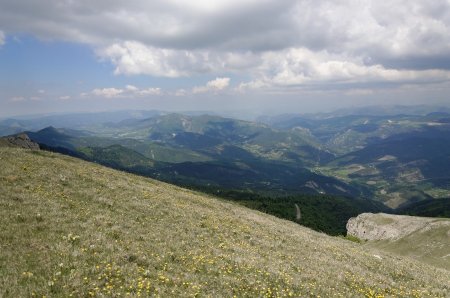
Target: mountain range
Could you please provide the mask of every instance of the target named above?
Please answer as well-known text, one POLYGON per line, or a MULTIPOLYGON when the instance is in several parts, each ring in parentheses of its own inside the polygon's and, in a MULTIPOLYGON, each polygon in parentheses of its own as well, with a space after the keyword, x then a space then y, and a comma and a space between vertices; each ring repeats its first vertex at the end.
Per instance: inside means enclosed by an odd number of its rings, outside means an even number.
POLYGON ((384 112, 374 108, 353 114, 349 111, 324 114, 282 115, 275 117, 261 117, 256 121, 247 121, 197 113, 188 115, 153 111, 104 113, 98 116, 86 114, 44 117, 24 120, 8 119, 0 122, 1 132, 5 134, 15 129, 23 131, 44 149, 60 152, 123 170, 192 188, 225 193, 231 190, 268 197, 285 197, 305 194, 316 195, 328 195, 369 200, 381 202, 388 208, 405 208, 420 202, 450 197, 450 178, 447 173, 450 169, 450 114, 418 107, 414 109, 396 107, 397 114, 384 112), (407 114, 412 111, 422 111, 427 113, 407 114), (39 127, 48 124, 59 126, 39 127), (64 116, 69 120, 64 125, 64 116))

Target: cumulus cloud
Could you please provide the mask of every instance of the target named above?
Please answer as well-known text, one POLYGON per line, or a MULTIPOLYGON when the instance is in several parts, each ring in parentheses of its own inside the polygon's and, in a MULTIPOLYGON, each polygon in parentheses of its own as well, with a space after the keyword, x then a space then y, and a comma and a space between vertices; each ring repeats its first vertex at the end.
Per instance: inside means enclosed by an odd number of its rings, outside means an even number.
POLYGON ((97 88, 92 91, 92 94, 96 96, 108 98, 114 98, 120 96, 124 91, 123 89, 111 88, 101 88, 103 89, 97 88))
POLYGON ((219 72, 224 70, 232 72, 244 71, 256 66, 261 62, 259 55, 248 51, 244 52, 229 52, 205 50, 180 50, 152 47, 136 41, 126 41, 121 43, 115 43, 107 47, 98 50, 97 54, 103 58, 111 61, 115 67, 115 74, 135 75, 142 74, 164 77, 185 77, 193 74, 212 73, 219 72))
POLYGON ((255 80, 245 83, 243 83, 239 86, 240 90, 272 87, 293 86, 312 86, 323 87, 323 85, 338 84, 346 84, 350 85, 361 84, 397 83, 401 84, 412 83, 433 83, 446 81, 450 80, 450 71, 437 69, 421 70, 398 69, 388 68, 380 64, 367 64, 362 57, 356 57, 345 54, 334 54, 327 51, 312 51, 305 48, 291 48, 282 51, 272 52, 267 52, 262 55, 263 63, 256 68, 253 72, 255 80))
POLYGON ((230 80, 230 78, 224 77, 222 78, 217 78, 214 80, 208 82, 206 86, 211 89, 220 90, 222 90, 229 86, 230 80))
POLYGON ((248 82, 244 82, 240 83, 238 87, 237 86, 236 91, 240 92, 244 92, 249 90, 253 90, 264 89, 269 88, 271 85, 269 81, 270 80, 264 79, 266 81, 260 80, 255 80, 248 82))
POLYGON ((66 95, 64 96, 60 96, 59 99, 62 100, 68 100, 72 97, 67 95, 66 95))
MULTIPOLYGON (((113 63, 117 75, 147 75, 172 78, 203 74, 219 75, 235 73, 250 77, 250 81, 239 85, 241 90, 309 84, 364 84, 368 82, 377 83, 420 83, 447 80, 450 63, 450 3, 446 0, 423 1, 419 0, 406 1, 400 0, 383 1, 373 0, 312 1, 306 0, 226 0, 204 1, 165 0, 103 1, 65 1, 56 5, 50 0, 44 0, 30 10, 28 0, 16 0, 0 3, 0 27, 7 32, 27 32, 43 38, 59 39, 86 43, 92 46, 100 57, 113 63)), ((112 97, 122 96, 134 90, 122 89, 111 90, 99 89, 97 94, 112 97)), ((197 93, 215 89, 209 85, 195 88, 197 93)), ((146 90, 150 93, 159 92, 155 90, 146 90)))
MULTIPOLYGON (((134 97, 141 97, 158 95, 162 95, 162 91, 161 88, 155 88, 153 87, 141 89, 135 86, 131 85, 126 85, 125 88, 113 88, 115 87, 107 88, 97 88, 92 90, 91 94, 95 96, 107 98, 116 98, 121 97, 125 98, 134 97)), ((82 98, 88 95, 87 93, 82 93, 82 98)))
POLYGON ((139 90, 140 89, 135 86, 131 85, 126 85, 125 89, 131 92, 135 92, 139 90))
POLYGON ((192 91, 195 94, 211 92, 216 92, 221 91, 227 88, 228 87, 230 82, 230 78, 224 77, 220 78, 217 78, 208 82, 205 86, 194 87, 192 91))
POLYGON ((136 91, 136 94, 141 96, 152 95, 161 95, 162 93, 162 92, 161 88, 146 88, 148 89, 144 89, 136 91))
POLYGON ((108 58, 116 67, 115 74, 124 74, 128 75, 145 74, 157 76, 176 77, 187 75, 186 70, 192 71, 191 70, 195 63, 195 57, 190 58, 188 54, 183 56, 178 54, 177 51, 152 47, 148 47, 141 43, 132 41, 128 41, 121 44, 114 44, 102 50, 98 51, 99 55, 108 58))
POLYGON ((115 41, 134 40, 160 48, 189 49, 217 47, 241 49, 244 42, 246 48, 255 48, 279 47, 278 43, 289 36, 288 28, 290 21, 289 12, 297 1, 293 0, 278 1, 272 0, 225 0, 203 1, 169 0, 136 0, 124 2, 118 1, 89 1, 85 0, 60 2, 57 6, 52 0, 42 0, 30 10, 29 0, 16 0, 12 3, 4 2, 0 3, 0 27, 7 31, 30 32, 42 38, 55 38, 94 44, 106 44, 115 41), (266 38, 270 34, 273 39, 266 38))

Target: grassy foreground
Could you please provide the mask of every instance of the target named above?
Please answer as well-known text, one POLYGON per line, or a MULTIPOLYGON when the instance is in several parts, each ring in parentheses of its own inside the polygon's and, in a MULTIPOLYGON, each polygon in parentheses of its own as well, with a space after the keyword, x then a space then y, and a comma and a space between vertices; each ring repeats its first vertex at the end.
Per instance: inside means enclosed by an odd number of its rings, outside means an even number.
POLYGON ((287 297, 291 296, 364 297, 402 296, 407 297, 444 297, 450 295, 450 273, 418 262, 369 250, 349 241, 321 234, 287 221, 220 200, 149 179, 124 173, 69 157, 47 152, 0 147, 0 297, 69 297, 119 297, 123 296, 240 297, 287 297))

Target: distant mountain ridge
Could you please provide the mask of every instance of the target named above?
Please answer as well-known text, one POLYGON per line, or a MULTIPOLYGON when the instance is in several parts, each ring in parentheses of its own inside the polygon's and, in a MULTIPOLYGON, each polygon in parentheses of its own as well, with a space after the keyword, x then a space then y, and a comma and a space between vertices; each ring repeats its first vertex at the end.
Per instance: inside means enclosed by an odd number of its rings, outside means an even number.
POLYGON ((417 107, 422 113, 406 114, 410 110, 399 107, 396 111, 406 113, 366 113, 356 115, 341 113, 306 115, 294 115, 266 118, 265 123, 246 121, 199 113, 185 114, 151 112, 132 116, 126 112, 117 115, 128 118, 113 122, 97 122, 86 126, 81 130, 70 127, 55 128, 50 126, 38 131, 27 131, 28 135, 44 148, 64 153, 136 173, 185 186, 228 188, 243 191, 255 191, 276 196, 303 193, 329 194, 378 200, 393 208, 403 208, 420 201, 427 201, 450 196, 449 159, 450 125, 448 121, 450 115, 445 110, 433 112, 422 107, 417 107))
MULTIPOLYGON (((265 160, 237 146, 218 144, 202 145, 196 150, 196 145, 188 146, 188 152, 196 152, 199 156, 203 155, 212 159, 211 161, 190 161, 173 163, 161 162, 150 158, 152 151, 144 155, 135 150, 136 145, 142 141, 131 139, 112 146, 117 140, 110 138, 97 138, 79 133, 75 136, 69 135, 70 131, 49 127, 37 132, 28 132, 31 138, 47 149, 98 162, 107 165, 174 183, 197 186, 208 185, 215 185, 221 188, 252 189, 268 192, 277 192, 328 193, 340 195, 356 195, 365 190, 347 184, 332 178, 316 174, 303 167, 275 161, 265 160), (134 158, 135 162, 130 162, 130 158, 134 158), (94 146, 89 144, 99 144, 94 146)), ((173 147, 177 150, 184 150, 178 140, 178 145, 173 147)))
MULTIPOLYGON (((414 202, 414 197, 418 200, 425 199, 429 196, 436 196, 433 189, 448 189, 450 185, 450 129, 439 127, 428 127, 392 136, 373 143, 360 150, 349 153, 338 158, 327 165, 335 171, 341 171, 346 170, 350 179, 362 181, 369 181, 380 197, 384 197, 389 206, 394 208, 414 202), (396 193, 400 195, 390 195, 396 193)), ((447 195, 442 195, 437 194, 442 198, 447 195)))
POLYGON ((0 136, 2 136, 17 133, 26 130, 39 130, 49 126, 77 129, 82 129, 89 126, 93 126, 104 123, 113 123, 131 118, 138 119, 146 118, 161 114, 164 112, 156 111, 130 110, 132 111, 99 112, 91 113, 71 113, 52 115, 20 117, 0 120, 0 136))

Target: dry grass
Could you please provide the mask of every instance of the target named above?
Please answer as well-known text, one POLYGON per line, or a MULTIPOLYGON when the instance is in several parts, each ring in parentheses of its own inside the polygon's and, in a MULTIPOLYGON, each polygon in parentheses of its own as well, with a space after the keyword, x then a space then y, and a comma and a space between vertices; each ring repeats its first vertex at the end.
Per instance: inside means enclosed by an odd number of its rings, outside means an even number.
POLYGON ((377 257, 357 244, 315 232, 299 225, 213 198, 169 185, 56 154, 0 147, 0 288, 0 297, 43 297, 133 296, 232 297, 285 297, 294 296, 365 297, 402 296, 407 297, 450 296, 450 283, 449 272, 406 259, 378 253, 377 257))

